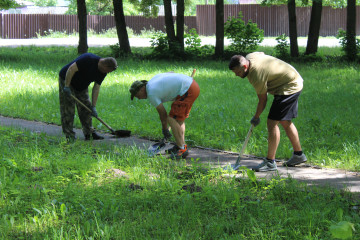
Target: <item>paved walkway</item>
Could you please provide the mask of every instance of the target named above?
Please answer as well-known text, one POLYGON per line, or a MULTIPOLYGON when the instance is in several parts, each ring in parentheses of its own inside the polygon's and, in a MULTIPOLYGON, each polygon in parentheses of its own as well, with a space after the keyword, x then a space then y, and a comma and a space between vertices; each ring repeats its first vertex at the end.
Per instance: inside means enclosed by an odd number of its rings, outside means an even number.
MULTIPOLYGON (((295 179, 308 182, 309 185, 324 186, 331 186, 340 189, 347 189, 352 192, 360 192, 360 173, 333 169, 322 169, 303 164, 297 167, 287 168, 281 166, 281 163, 278 163, 278 171, 274 172, 260 173, 256 173, 257 178, 271 178, 275 176, 278 176, 286 178, 289 176, 295 179)), ((237 158, 237 154, 235 153, 198 148, 190 148, 190 157, 194 159, 198 159, 201 163, 213 166, 219 166, 223 167, 229 164, 229 163, 234 164, 237 158)), ((62 134, 61 127, 56 125, 11 118, 0 116, 0 125, 6 126, 10 126, 34 132, 42 132, 54 136, 61 136, 62 134)), ((97 143, 125 145, 130 146, 136 146, 147 151, 147 148, 155 142, 133 136, 126 138, 115 138, 110 134, 104 134, 105 139, 101 141, 96 141, 97 143)), ((253 156, 248 156, 240 162, 242 165, 250 168, 259 164, 262 160, 253 156)), ((75 129, 77 136, 83 136, 80 129, 75 129)), ((236 176, 238 177, 242 177, 242 173, 236 176)))
MULTIPOLYGON (((35 46, 72 46, 77 47, 79 39, 77 38, 68 38, 52 38, 30 39, 0 39, 0 47, 9 47, 30 46, 34 45, 35 46)), ((96 47, 109 46, 118 43, 118 38, 110 38, 88 37, 88 47, 96 47)), ((130 38, 130 43, 131 47, 148 47, 151 45, 150 38, 130 38)), ((319 38, 319 47, 324 46, 331 47, 340 46, 338 39, 330 38, 319 38)), ((215 45, 215 37, 201 37, 202 45, 215 45)), ((264 46, 276 46, 278 42, 274 39, 264 39, 264 41, 259 45, 264 46)), ((303 38, 298 38, 298 45, 305 47, 307 43, 307 39, 303 38)), ((225 38, 224 44, 229 46, 230 41, 225 38)))

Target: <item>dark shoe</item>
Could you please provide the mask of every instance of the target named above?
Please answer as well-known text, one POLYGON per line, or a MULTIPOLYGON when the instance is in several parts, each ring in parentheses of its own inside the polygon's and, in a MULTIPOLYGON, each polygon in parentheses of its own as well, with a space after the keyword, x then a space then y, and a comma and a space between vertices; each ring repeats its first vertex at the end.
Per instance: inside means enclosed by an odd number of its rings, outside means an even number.
POLYGON ((303 163, 307 161, 307 159, 304 153, 303 152, 301 156, 297 155, 293 154, 293 155, 288 161, 283 164, 283 166, 293 167, 299 164, 303 163))
POLYGON ((273 162, 271 162, 265 159, 262 163, 257 166, 251 169, 257 172, 260 172, 273 171, 277 170, 277 166, 275 161, 273 162))
POLYGON ((181 149, 181 148, 176 152, 171 153, 171 159, 178 160, 182 158, 186 158, 187 157, 189 153, 188 150, 187 145, 185 145, 185 149, 181 149))
POLYGON ((176 145, 175 144, 172 148, 165 150, 166 155, 167 154, 170 154, 177 153, 180 148, 176 145))
POLYGON ((85 141, 88 141, 92 139, 93 140, 101 140, 105 138, 99 135, 95 132, 94 131, 91 135, 90 137, 90 134, 85 135, 85 141))

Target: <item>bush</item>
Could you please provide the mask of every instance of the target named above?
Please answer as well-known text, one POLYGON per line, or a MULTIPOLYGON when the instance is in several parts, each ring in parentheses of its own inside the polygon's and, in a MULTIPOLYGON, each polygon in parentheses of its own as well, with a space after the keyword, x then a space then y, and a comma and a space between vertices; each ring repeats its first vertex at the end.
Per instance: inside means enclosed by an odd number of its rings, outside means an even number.
POLYGON ((352 57, 348 55, 354 55, 356 56, 360 51, 360 40, 356 38, 356 44, 355 48, 352 48, 352 47, 348 45, 348 41, 346 33, 346 31, 340 28, 336 37, 338 40, 339 38, 339 42, 342 48, 342 52, 343 50, 347 56, 348 57, 352 57))
POLYGON ((225 24, 225 36, 231 39, 233 43, 228 47, 232 50, 241 54, 249 52, 256 50, 259 44, 263 41, 264 37, 264 31, 258 28, 256 23, 254 23, 250 19, 246 25, 242 19, 243 17, 240 11, 238 18, 232 16, 225 24))
POLYGON ((290 45, 287 39, 288 38, 284 33, 276 38, 276 40, 278 43, 275 47, 276 56, 280 58, 285 58, 289 56, 289 49, 290 45))

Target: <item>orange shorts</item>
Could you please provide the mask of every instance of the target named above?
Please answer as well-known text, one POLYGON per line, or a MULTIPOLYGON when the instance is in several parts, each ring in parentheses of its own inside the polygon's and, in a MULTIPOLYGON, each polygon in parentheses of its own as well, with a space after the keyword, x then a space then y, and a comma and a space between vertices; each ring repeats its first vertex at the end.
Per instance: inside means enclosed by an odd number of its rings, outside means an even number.
POLYGON ((200 89, 198 84, 194 79, 188 90, 183 96, 177 96, 174 102, 172 103, 171 108, 169 115, 171 117, 179 121, 183 121, 187 118, 188 118, 193 104, 196 99, 197 99, 198 95, 199 97, 200 89))

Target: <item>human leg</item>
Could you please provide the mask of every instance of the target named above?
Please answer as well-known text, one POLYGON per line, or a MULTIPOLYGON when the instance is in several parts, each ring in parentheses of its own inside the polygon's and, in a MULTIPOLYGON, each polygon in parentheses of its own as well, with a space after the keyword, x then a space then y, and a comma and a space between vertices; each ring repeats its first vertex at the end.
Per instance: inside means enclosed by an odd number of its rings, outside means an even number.
POLYGON ((64 81, 63 79, 59 77, 59 99, 60 105, 61 123, 63 132, 68 140, 74 140, 75 138, 75 133, 73 130, 73 126, 75 111, 75 103, 73 99, 65 94, 63 91, 64 85, 64 81))
POLYGON ((297 129, 294 124, 290 121, 280 121, 281 125, 283 126, 290 141, 293 147, 294 152, 292 156, 288 161, 284 163, 284 166, 288 166, 290 167, 303 163, 307 161, 307 159, 305 155, 302 151, 302 150, 297 129))
POLYGON ((268 138, 268 149, 267 158, 273 160, 275 159, 276 153, 280 139, 280 131, 278 125, 279 121, 269 119, 267 120, 268 138))
POLYGON ((185 133, 185 125, 184 121, 179 121, 171 117, 168 117, 168 123, 170 126, 175 139, 176 143, 178 147, 182 147, 185 143, 184 137, 185 133))
MULTIPOLYGON (((83 133, 85 137, 85 140, 90 140, 90 138, 97 140, 104 139, 103 137, 98 135, 92 125, 92 119, 91 112, 90 112, 78 103, 76 103, 80 121, 82 126, 83 133)), ((88 90, 89 89, 86 89, 82 91, 75 91, 75 96, 91 110, 92 104, 89 97, 88 90)))

